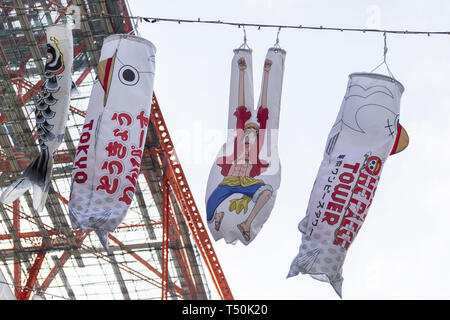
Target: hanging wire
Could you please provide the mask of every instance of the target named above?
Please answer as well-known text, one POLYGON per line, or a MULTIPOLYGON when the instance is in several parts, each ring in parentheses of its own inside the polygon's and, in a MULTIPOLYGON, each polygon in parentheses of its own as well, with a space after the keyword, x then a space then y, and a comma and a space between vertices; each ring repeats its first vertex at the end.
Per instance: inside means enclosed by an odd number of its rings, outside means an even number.
MULTIPOLYGON (((80 15, 89 17, 102 15, 105 17, 128 19, 143 19, 144 21, 153 23, 158 22, 192 23, 213 24, 227 25, 248 27, 267 28, 301 29, 310 30, 333 31, 344 31, 370 33, 384 33, 410 35, 450 35, 450 31, 405 30, 390 30, 359 28, 328 27, 322 26, 286 25, 265 24, 253 23, 236 22, 216 20, 201 20, 200 18, 194 19, 163 18, 155 17, 144 17, 119 14, 103 13, 103 14, 95 12, 84 12, 80 15)), ((72 15, 72 13, 67 12, 67 9, 43 8, 31 8, 8 5, 0 5, 0 8, 5 9, 12 9, 34 11, 53 12, 57 12, 61 14, 72 15)))
POLYGON ((133 29, 128 32, 128 35, 132 35, 136 33, 136 35, 140 36, 139 33, 138 29, 140 21, 141 22, 142 22, 142 18, 140 17, 137 18, 139 19, 133 19, 134 27, 133 29))
MULTIPOLYGON (((140 36, 139 29, 138 30, 139 22, 140 24, 143 20, 144 19, 140 16, 136 16, 138 17, 132 19, 134 23, 134 27, 135 35, 140 36)), ((131 10, 131 8, 128 2, 128 0, 125 0, 126 2, 127 7, 129 8, 128 10, 130 14, 131 15, 132 15, 131 10)))
POLYGON ((375 71, 384 64, 386 67, 389 74, 391 78, 395 79, 387 63, 387 54, 388 50, 387 41, 387 37, 386 33, 387 32, 383 33, 384 41, 383 57, 383 61, 373 69, 370 71, 371 73, 375 71))

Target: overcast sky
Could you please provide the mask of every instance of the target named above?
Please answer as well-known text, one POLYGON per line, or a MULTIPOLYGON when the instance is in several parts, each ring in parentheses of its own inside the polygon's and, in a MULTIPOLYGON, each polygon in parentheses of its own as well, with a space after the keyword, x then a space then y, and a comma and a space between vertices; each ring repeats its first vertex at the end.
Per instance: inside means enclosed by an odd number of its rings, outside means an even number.
MULTIPOLYGON (((405 151, 387 160, 373 203, 361 230, 349 250, 343 268, 343 299, 450 299, 450 285, 448 237, 450 225, 448 202, 450 191, 450 125, 450 36, 388 35, 388 64, 393 74, 405 87, 401 105, 400 121, 409 133, 410 145, 405 151)), ((301 237, 296 225, 304 216, 312 186, 321 162, 326 140, 343 98, 350 73, 371 70, 383 60, 383 34, 297 30, 281 30, 279 43, 287 52, 281 108, 279 152, 283 169, 281 184, 272 214, 254 241, 248 246, 227 244, 222 240, 213 243, 235 299, 339 299, 330 285, 302 275, 286 279, 291 261, 297 254, 301 237)), ((205 190, 210 168, 220 147, 225 141, 227 123, 231 60, 235 49, 243 43, 242 27, 164 22, 152 23, 141 22, 138 28, 140 35, 152 41, 157 48, 155 91, 185 173, 205 222, 205 190)), ((216 20, 257 23, 392 29, 450 31, 450 2, 446 0, 422 1, 365 1, 238 0, 218 1, 204 0, 176 1, 128 0, 134 15, 157 17, 216 20)), ((259 96, 263 62, 267 49, 275 43, 277 29, 259 29, 248 27, 247 32, 248 44, 253 50, 253 60, 255 97, 259 96)), ((217 298, 214 287, 210 282, 213 298, 217 298)), ((380 68, 379 73, 386 73, 386 68, 380 68)))

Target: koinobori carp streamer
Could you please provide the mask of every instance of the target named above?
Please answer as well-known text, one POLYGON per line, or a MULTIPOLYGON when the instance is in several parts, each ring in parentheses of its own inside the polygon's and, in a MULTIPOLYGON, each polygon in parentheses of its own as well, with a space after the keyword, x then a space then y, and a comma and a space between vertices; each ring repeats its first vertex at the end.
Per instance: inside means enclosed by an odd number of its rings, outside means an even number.
POLYGON ((228 243, 233 243, 238 240, 247 245, 254 239, 268 218, 274 205, 277 191, 280 185, 281 169, 277 148, 282 84, 284 72, 284 64, 286 52, 279 47, 269 48, 264 62, 261 93, 258 104, 258 108, 254 110, 253 97, 252 53, 250 49, 236 49, 232 60, 230 94, 228 118, 228 138, 211 169, 207 185, 206 196, 206 205, 208 226, 215 240, 223 238, 228 243))
POLYGON ((51 176, 53 165, 53 158, 63 140, 70 103, 70 96, 72 89, 73 38, 71 28, 66 24, 51 25, 46 29, 47 45, 47 57, 45 68, 43 84, 37 98, 35 113, 36 134, 38 138, 40 153, 38 157, 25 169, 20 178, 5 190, 0 198, 1 203, 10 203, 19 197, 29 189, 33 187, 33 207, 38 211, 42 211, 45 205, 51 181, 51 176))
POLYGON ((389 155, 402 151, 408 145, 409 139, 406 132, 399 122, 400 101, 404 88, 398 81, 383 75, 371 73, 355 73, 350 75, 346 93, 336 120, 328 137, 322 162, 313 187, 307 209, 306 217, 297 225, 303 236, 298 255, 292 260, 288 277, 294 276, 300 273, 309 274, 316 279, 330 283, 338 294, 342 296, 342 270, 347 251, 360 230, 373 200, 382 169, 389 155))
POLYGON ((119 34, 109 36, 104 40, 97 72, 97 78, 93 86, 86 116, 76 153, 72 174, 72 181, 69 205, 69 215, 74 229, 93 229, 97 234, 103 246, 108 250, 108 234, 114 231, 124 218, 131 203, 135 192, 144 148, 152 101, 155 66, 155 55, 156 49, 150 41, 139 37, 119 34))

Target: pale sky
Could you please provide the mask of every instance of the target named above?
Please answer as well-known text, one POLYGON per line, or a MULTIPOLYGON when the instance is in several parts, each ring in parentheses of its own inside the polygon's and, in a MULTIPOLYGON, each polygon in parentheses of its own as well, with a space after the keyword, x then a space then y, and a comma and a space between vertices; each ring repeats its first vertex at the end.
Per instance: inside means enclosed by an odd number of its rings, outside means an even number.
MULTIPOLYGON (((450 122, 450 35, 388 35, 388 64, 393 74, 406 87, 401 102, 400 121, 409 133, 410 145, 404 152, 387 159, 377 191, 365 222, 349 250, 343 268, 343 299, 450 299, 450 251, 447 244, 450 222, 448 203, 450 188, 449 152, 450 122)), ((254 241, 249 246, 227 244, 221 239, 213 244, 235 299, 339 299, 330 285, 302 275, 286 279, 291 261, 297 255, 301 237, 296 225, 304 216, 312 186, 321 162, 327 136, 335 119, 344 95, 349 73, 373 70, 383 59, 383 35, 370 33, 294 30, 281 30, 280 45, 287 51, 281 108, 279 146, 282 169, 281 186, 271 215, 254 241)), ((140 22, 138 28, 141 36, 153 42, 157 48, 156 61, 155 91, 182 165, 198 206, 206 223, 205 202, 206 184, 211 166, 225 138, 227 122, 232 51, 243 43, 243 29, 231 26, 160 22, 152 23, 140 22)), ((446 0, 422 1, 382 1, 350 0, 345 1, 245 0, 214 1, 199 0, 183 1, 128 0, 133 15, 170 18, 201 19, 256 23, 413 30, 450 31, 450 2, 446 0)), ((247 41, 253 52, 255 98, 259 96, 263 60, 268 48, 275 43, 277 28, 259 29, 248 27, 247 41)), ((213 298, 217 298, 214 287, 210 282, 213 298)), ((386 69, 381 67, 377 72, 386 73, 386 69)))

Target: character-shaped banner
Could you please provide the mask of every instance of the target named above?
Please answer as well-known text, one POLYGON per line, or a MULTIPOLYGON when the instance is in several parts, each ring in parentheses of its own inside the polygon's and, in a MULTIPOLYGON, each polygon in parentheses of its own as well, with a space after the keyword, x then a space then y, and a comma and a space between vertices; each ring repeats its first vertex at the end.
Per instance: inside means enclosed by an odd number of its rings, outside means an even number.
POLYGON ((63 140, 69 108, 72 82, 73 43, 72 30, 65 24, 51 25, 46 29, 47 43, 47 58, 45 66, 44 81, 37 99, 35 113, 36 132, 40 149, 40 154, 25 170, 20 178, 5 190, 0 198, 0 202, 9 203, 15 200, 29 189, 33 187, 33 207, 38 211, 42 211, 46 201, 50 184, 53 165, 53 158, 63 140))
POLYGON ((155 46, 149 41, 138 37, 126 35, 111 35, 104 40, 97 72, 97 79, 94 83, 82 132, 73 165, 71 192, 69 204, 69 214, 74 229, 93 229, 98 235, 103 246, 108 250, 108 234, 114 231, 125 216, 134 196, 142 159, 152 100, 155 66, 155 46))
POLYGON ((258 108, 254 110, 253 91, 252 58, 251 49, 235 49, 232 64, 228 121, 228 139, 221 150, 210 172, 206 193, 206 205, 208 226, 212 235, 216 241, 222 238, 228 243, 234 243, 238 240, 245 244, 249 244, 256 236, 269 216, 274 205, 277 190, 280 184, 281 170, 277 146, 282 85, 284 71, 285 51, 279 48, 269 48, 264 63, 261 94, 258 104, 258 108))
POLYGON ((302 242, 298 253, 291 265, 288 277, 294 276, 301 272, 319 280, 329 282, 340 296, 343 281, 342 268, 347 251, 362 226, 374 197, 383 166, 389 155, 402 151, 408 145, 409 137, 399 122, 400 99, 404 89, 399 82, 387 76, 370 73, 355 73, 350 75, 346 93, 335 123, 332 128, 327 141, 323 160, 314 184, 308 205, 306 216, 299 224, 298 228, 302 234, 302 242))

